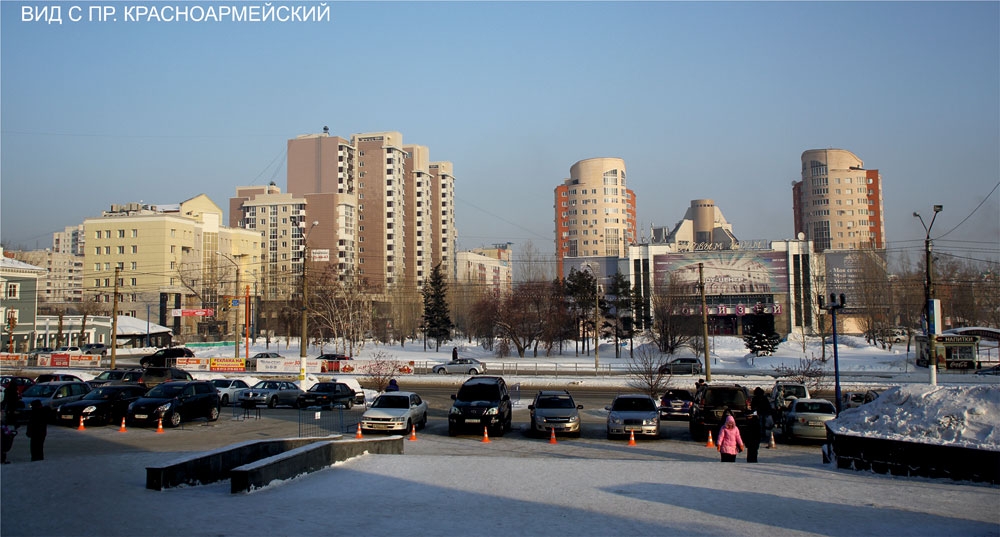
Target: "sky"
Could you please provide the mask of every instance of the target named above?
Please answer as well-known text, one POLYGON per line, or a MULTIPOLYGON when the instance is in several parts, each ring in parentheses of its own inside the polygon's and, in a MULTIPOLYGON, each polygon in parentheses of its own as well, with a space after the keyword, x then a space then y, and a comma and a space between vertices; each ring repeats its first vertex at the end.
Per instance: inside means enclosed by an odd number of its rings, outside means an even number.
MULTIPOLYGON (((363 455, 310 474, 276 483, 248 494, 230 494, 229 482, 156 491, 144 489, 145 467, 184 458, 190 453, 149 451, 116 443, 116 427, 92 427, 81 433, 72 428, 50 428, 47 445, 81 434, 93 435, 121 448, 118 453, 46 458, 43 463, 27 463, 27 439, 16 438, 14 463, 0 467, 0 532, 4 535, 305 535, 330 532, 331 523, 337 535, 618 535, 873 536, 1000 535, 1000 490, 996 485, 842 470, 822 462, 818 449, 800 456, 778 444, 776 453, 762 448, 760 464, 746 464, 742 454, 735 465, 720 464, 715 453, 691 442, 662 439, 628 447, 601 440, 594 444, 568 438, 553 446, 540 440, 534 450, 511 452, 503 437, 485 444, 475 438, 420 434, 418 442, 404 442, 404 455, 363 455), (78 488, 101 492, 98 501, 51 491, 78 488), (615 455, 619 449, 640 449, 647 457, 634 461, 615 455), (38 504, 55 506, 38 517, 38 504)), ((1000 451, 1000 438, 995 432, 1000 393, 996 380, 942 375, 939 387, 912 381, 900 362, 901 353, 876 350, 848 337, 839 356, 844 370, 881 370, 888 373, 877 382, 899 385, 865 406, 843 412, 833 425, 850 434, 889 438, 920 437, 925 442, 1000 451)), ((729 366, 765 371, 779 363, 795 363, 801 354, 798 341, 783 343, 774 357, 759 358, 751 365, 737 338, 718 338, 717 359, 729 366)), ((450 352, 425 353, 412 344, 404 351, 397 347, 369 348, 358 358, 383 350, 403 359, 449 359, 450 352)), ((463 354, 498 362, 481 349, 462 348, 463 354)), ((406 376, 400 384, 419 393, 419 377, 406 376)), ((166 433, 199 435, 199 426, 166 433)), ((565 382, 612 382, 582 376, 565 382)), ((752 386, 754 377, 734 376, 752 386)), ((293 342, 284 354, 297 354, 293 342)))
POLYGON ((932 205, 944 205, 932 231, 936 252, 957 251, 974 259, 997 259, 1000 249, 1000 77, 1000 2, 863 2, 331 2, 328 22, 131 22, 68 20, 69 9, 85 2, 0 2, 0 239, 7 248, 51 247, 51 234, 120 203, 174 204, 203 193, 225 210, 237 186, 275 184, 285 189, 286 140, 327 127, 336 135, 391 130, 402 132, 404 142, 428 146, 431 160, 453 161, 456 180, 456 219, 461 249, 511 242, 516 251, 529 243, 546 257, 554 252, 553 191, 578 159, 618 156, 626 161, 630 188, 636 192, 639 235, 648 238, 650 226, 674 226, 694 199, 713 198, 741 240, 793 238, 791 183, 799 179, 801 152, 818 148, 847 148, 883 176, 888 248, 918 259, 926 233, 912 213, 932 214, 932 205), (61 6, 63 24, 22 20, 23 6, 61 6))

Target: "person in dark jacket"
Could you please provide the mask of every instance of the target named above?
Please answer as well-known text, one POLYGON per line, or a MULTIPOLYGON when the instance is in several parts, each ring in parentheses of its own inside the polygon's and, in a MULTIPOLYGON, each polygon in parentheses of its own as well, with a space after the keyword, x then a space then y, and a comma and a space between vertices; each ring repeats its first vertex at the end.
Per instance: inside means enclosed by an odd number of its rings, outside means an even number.
POLYGON ((37 400, 32 400, 27 427, 27 435, 30 440, 31 461, 37 461, 44 460, 43 450, 47 431, 48 416, 46 410, 42 405, 41 401, 37 400))
POLYGON ((0 464, 7 464, 11 462, 8 459, 8 453, 11 449, 15 438, 17 434, 17 430, 12 426, 8 426, 6 422, 3 422, 0 426, 0 464))
POLYGON ((751 409, 757 414, 759 423, 759 435, 762 437, 767 435, 767 419, 771 414, 771 404, 764 392, 760 387, 756 387, 751 400, 751 409))
POLYGON ((761 435, 760 416, 754 411, 748 418, 747 424, 743 432, 742 437, 747 450, 747 463, 758 463, 758 458, 759 448, 761 440, 761 435))
POLYGON ((15 411, 20 405, 20 395, 17 388, 15 379, 11 379, 4 390, 3 404, 6 422, 13 426, 15 423, 15 411))
POLYGON ((453 347, 452 354, 452 361, 457 361, 458 359, 458 354, 457 347, 453 347))
POLYGON ((397 382, 396 379, 390 379, 389 383, 385 390, 387 392, 397 392, 399 391, 399 387, 397 382))

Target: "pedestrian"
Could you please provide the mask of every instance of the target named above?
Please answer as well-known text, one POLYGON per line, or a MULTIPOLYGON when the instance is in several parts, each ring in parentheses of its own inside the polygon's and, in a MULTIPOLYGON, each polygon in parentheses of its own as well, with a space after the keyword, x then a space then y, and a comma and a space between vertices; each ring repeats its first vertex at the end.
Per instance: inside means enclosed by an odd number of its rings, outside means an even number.
POLYGON ((737 454, 741 452, 745 448, 739 430, 736 426, 735 419, 731 416, 726 416, 725 424, 720 430, 717 441, 717 449, 721 454, 721 462, 735 462, 737 454))
POLYGON ((40 400, 34 399, 31 403, 27 428, 27 435, 30 440, 31 461, 37 461, 44 460, 44 444, 47 433, 47 429, 48 415, 40 400))
POLYGON ((457 361, 458 359, 458 354, 457 347, 453 347, 452 354, 452 361, 457 361))
POLYGON ((20 395, 18 391, 15 378, 11 378, 4 390, 3 395, 3 404, 6 422, 11 425, 15 425, 15 412, 20 405, 20 395))
POLYGON ((760 435, 766 436, 768 432, 768 421, 770 417, 770 427, 773 427, 773 422, 771 404, 762 388, 756 387, 753 392, 753 396, 751 400, 751 409, 757 414, 760 425, 760 435))
POLYGON ((396 379, 390 379, 389 383, 385 390, 387 392, 397 392, 399 391, 399 387, 397 382, 396 379))
POLYGON ((7 425, 6 421, 0 424, 0 464, 7 464, 11 462, 8 459, 8 453, 12 447, 14 439, 17 435, 17 431, 15 427, 7 425))
POLYGON ((761 435, 760 416, 754 411, 748 418, 747 424, 744 430, 741 434, 743 440, 744 440, 747 452, 747 463, 758 463, 758 458, 759 448, 761 440, 761 435))

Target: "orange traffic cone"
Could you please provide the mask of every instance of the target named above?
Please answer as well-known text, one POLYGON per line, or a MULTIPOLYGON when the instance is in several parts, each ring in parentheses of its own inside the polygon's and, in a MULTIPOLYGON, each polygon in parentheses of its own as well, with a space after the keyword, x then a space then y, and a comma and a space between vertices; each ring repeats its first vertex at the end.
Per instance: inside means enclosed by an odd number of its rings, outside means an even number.
POLYGON ((770 434, 770 437, 769 442, 767 447, 770 449, 775 449, 776 445, 773 430, 770 434))
POLYGON ((557 440, 556 435, 554 428, 551 428, 551 432, 549 442, 549 444, 557 444, 557 440))
POLYGON ((708 439, 706 445, 707 448, 714 448, 716 447, 713 441, 713 439, 711 431, 708 431, 708 439))
POLYGON ((490 443, 490 440, 488 434, 488 428, 484 426, 484 435, 483 433, 482 443, 490 443))
POLYGON ((409 439, 409 441, 417 441, 417 438, 415 430, 415 425, 412 425, 411 433, 409 439))
POLYGON ((123 416, 119 432, 127 432, 126 427, 126 420, 123 416))
POLYGON ((164 433, 164 430, 162 424, 162 417, 158 417, 158 423, 156 433, 164 433))
POLYGON ((82 431, 85 430, 84 421, 84 419, 82 415, 80 416, 79 425, 77 429, 78 430, 82 431))
POLYGON ((635 438, 634 435, 634 431, 630 431, 630 437, 627 445, 630 446, 635 446, 636 444, 635 438))
POLYGON ((361 426, 359 423, 358 426, 355 437, 357 439, 361 439, 363 438, 361 426))

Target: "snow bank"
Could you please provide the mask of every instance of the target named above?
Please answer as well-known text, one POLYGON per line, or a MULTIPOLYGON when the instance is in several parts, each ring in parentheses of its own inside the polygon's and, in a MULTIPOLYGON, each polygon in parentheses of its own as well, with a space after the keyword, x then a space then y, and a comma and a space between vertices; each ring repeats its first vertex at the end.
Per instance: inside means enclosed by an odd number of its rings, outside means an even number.
POLYGON ((827 423, 833 433, 942 445, 951 445, 1000 452, 1000 433, 997 429, 1000 416, 1000 385, 956 386, 904 385, 887 391, 874 401, 856 408, 845 410, 835 419, 827 423))

